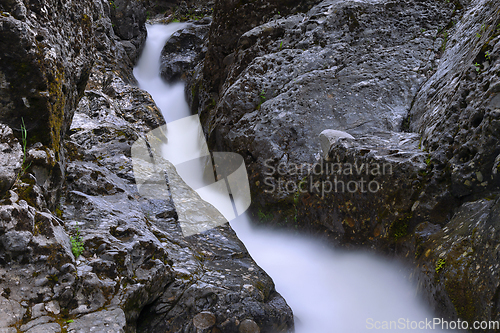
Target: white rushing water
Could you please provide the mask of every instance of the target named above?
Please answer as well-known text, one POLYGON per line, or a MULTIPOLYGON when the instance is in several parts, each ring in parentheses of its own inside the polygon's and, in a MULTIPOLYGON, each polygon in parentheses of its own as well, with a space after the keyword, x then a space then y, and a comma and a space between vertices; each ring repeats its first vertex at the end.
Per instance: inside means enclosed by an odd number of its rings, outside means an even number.
MULTIPOLYGON (((336 250, 317 240, 285 232, 253 227, 245 214, 231 221, 231 225, 248 249, 253 258, 274 280, 277 291, 281 293, 293 310, 296 320, 296 333, 364 332, 377 331, 375 324, 382 326, 384 321, 399 325, 395 330, 380 330, 393 332, 405 330, 401 324, 422 325, 421 321, 432 320, 432 315, 416 295, 416 287, 409 283, 403 273, 404 269, 395 263, 374 255, 360 252, 348 252, 336 250)), ((151 94, 168 122, 191 116, 185 100, 183 83, 168 85, 159 77, 159 60, 161 49, 171 34, 186 25, 178 23, 165 26, 159 25, 148 26, 148 38, 142 55, 134 72, 140 86, 151 94)), ((199 148, 200 133, 194 128, 193 133, 181 132, 167 126, 169 142, 177 140, 176 149, 164 152, 165 158, 186 161, 192 158, 192 151, 199 148)), ((215 195, 204 195, 203 198, 217 207, 218 202, 215 195)), ((430 332, 431 330, 421 326, 409 331, 422 332, 430 332)), ((441 331, 437 329, 431 332, 441 331)))
POLYGON ((184 96, 184 83, 179 83, 171 85, 165 83, 160 76, 160 57, 161 51, 165 43, 174 32, 185 27, 186 23, 172 23, 168 25, 148 25, 147 28, 148 37, 141 56, 136 67, 133 72, 135 77, 139 83, 139 87, 149 92, 162 112, 167 123, 189 116, 190 112, 184 96))

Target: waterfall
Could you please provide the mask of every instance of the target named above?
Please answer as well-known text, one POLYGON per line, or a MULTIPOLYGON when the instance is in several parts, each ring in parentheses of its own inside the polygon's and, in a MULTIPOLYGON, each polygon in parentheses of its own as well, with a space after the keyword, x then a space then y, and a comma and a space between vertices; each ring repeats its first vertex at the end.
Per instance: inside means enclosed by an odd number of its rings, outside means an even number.
MULTIPOLYGON (((231 225, 248 249, 254 259, 274 280, 277 291, 283 295, 294 312, 297 333, 368 332, 376 330, 395 332, 410 328, 419 332, 441 331, 430 329, 424 324, 433 320, 433 315, 416 294, 416 286, 408 282, 408 270, 401 265, 380 256, 360 251, 350 252, 333 249, 330 245, 310 237, 302 236, 289 232, 258 228, 251 224, 248 216, 244 214, 231 221, 231 225), (382 329, 385 323, 389 329, 382 329)), ((162 48, 173 32, 186 26, 180 22, 167 25, 148 25, 148 36, 143 53, 134 72, 140 87, 150 93, 166 119, 167 123, 191 116, 184 94, 184 83, 168 84, 161 80, 159 59, 162 48)), ((192 151, 204 146, 203 137, 195 127, 199 124, 194 122, 191 132, 167 127, 169 143, 175 147, 164 152, 164 157, 170 160, 186 160, 193 158, 192 151)), ((199 193, 203 199, 209 202, 222 212, 227 208, 221 207, 219 196, 199 193)))

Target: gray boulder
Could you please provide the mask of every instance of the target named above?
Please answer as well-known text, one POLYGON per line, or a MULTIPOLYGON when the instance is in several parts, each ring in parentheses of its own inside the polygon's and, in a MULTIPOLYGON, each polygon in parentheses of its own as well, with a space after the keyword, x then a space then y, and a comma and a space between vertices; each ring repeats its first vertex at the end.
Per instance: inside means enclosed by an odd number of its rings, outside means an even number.
POLYGON ((195 22, 187 28, 175 32, 169 39, 162 50, 160 70, 161 76, 168 81, 174 81, 182 78, 185 79, 191 75, 196 65, 205 57, 206 49, 205 41, 209 31, 211 20, 207 18, 195 22))
POLYGON ((21 125, 23 120, 29 133, 28 143, 41 142, 57 152, 57 160, 61 160, 62 139, 70 125, 72 115, 83 92, 93 60, 93 7, 91 2, 72 2, 67 4, 52 0, 42 2, 36 1, 25 3, 21 1, 4 1, 0 6, 0 47, 2 51, 0 65, 0 121, 16 130, 17 137, 21 138, 21 125))
MULTIPOLYGON (((442 53, 442 23, 452 20, 455 5, 434 1, 426 2, 400 1, 396 3, 363 1, 359 2, 323 1, 306 12, 272 19, 241 34, 233 51, 226 56, 222 64, 226 78, 218 87, 210 84, 218 76, 208 55, 187 89, 199 93, 190 101, 199 113, 210 143, 217 149, 237 152, 244 156, 250 171, 250 183, 256 210, 271 212, 274 220, 300 224, 325 231, 342 230, 332 225, 341 225, 353 219, 361 222, 349 234, 360 235, 345 241, 364 242, 368 234, 387 239, 391 237, 394 222, 408 218, 419 190, 411 184, 423 178, 426 156, 420 149, 418 136, 403 131, 406 117, 421 85, 432 75, 442 53), (309 174, 287 172, 278 175, 277 166, 284 165, 293 170, 297 166, 322 164, 327 151, 333 155, 327 158, 343 164, 390 164, 392 174, 377 180, 381 189, 375 197, 362 193, 355 201, 361 200, 356 214, 339 203, 355 193, 330 193, 334 202, 326 211, 313 208, 323 206, 324 195, 313 188, 307 194, 297 192, 298 186, 309 174), (329 140, 323 135, 323 149, 319 137, 326 129, 344 132, 357 139, 351 148, 344 144, 334 149, 337 140, 329 140), (401 205, 389 205, 394 197, 403 198, 401 205), (386 185, 400 178, 406 186, 386 185), (279 184, 290 184, 289 189, 279 190, 279 184), (373 211, 366 210, 359 207, 373 207, 373 211), (379 216, 390 217, 380 221, 379 216), (358 231, 363 223, 363 232, 358 231)), ((344 175, 342 181, 371 181, 375 179, 360 179, 360 175, 344 175)), ((216 45, 224 37, 210 34, 208 44, 216 45)), ((342 239, 347 234, 332 232, 332 237, 342 239)), ((215 19, 213 25, 224 25, 215 19)), ((310 183, 324 180, 316 177, 310 183)))
POLYGON ((11 188, 22 168, 22 157, 23 155, 22 148, 15 137, 14 137, 12 129, 3 124, 0 124, 0 197, 11 188))

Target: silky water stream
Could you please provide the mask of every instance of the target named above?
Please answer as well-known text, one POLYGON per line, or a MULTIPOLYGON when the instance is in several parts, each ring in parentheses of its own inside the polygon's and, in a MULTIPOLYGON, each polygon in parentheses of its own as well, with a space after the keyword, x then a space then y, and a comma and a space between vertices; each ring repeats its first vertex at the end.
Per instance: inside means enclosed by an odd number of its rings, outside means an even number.
MULTIPOLYGON (((409 282, 404 268, 393 261, 365 252, 348 252, 335 249, 315 239, 291 233, 254 227, 246 214, 234 218, 233 207, 212 190, 199 195, 220 210, 228 219, 256 262, 273 278, 277 291, 281 293, 293 310, 297 333, 323 333, 344 332, 348 333, 376 331, 395 331, 435 332, 441 329, 431 329, 424 324, 432 320, 432 314, 416 294, 416 286, 409 282)), ((159 73, 161 51, 165 43, 174 32, 187 26, 179 22, 166 25, 149 25, 147 41, 134 73, 140 87, 151 94, 168 123, 177 125, 167 125, 168 146, 163 149, 163 156, 175 165, 200 156, 198 152, 204 144, 197 117, 192 117, 185 99, 183 83, 169 84, 162 80, 159 73), (184 123, 180 126, 178 121, 183 119, 184 123)), ((179 166, 176 171, 185 179, 179 166)))

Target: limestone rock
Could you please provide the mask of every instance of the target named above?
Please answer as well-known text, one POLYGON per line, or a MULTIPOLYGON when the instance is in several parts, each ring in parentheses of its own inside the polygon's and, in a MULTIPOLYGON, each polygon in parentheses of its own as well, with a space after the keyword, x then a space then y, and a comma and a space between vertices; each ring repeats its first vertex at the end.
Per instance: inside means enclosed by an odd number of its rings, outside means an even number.
MULTIPOLYGON (((196 96, 191 99, 192 107, 198 111, 208 137, 215 150, 236 152, 245 157, 249 171, 253 203, 272 214, 274 222, 286 220, 330 234, 333 239, 365 243, 366 237, 389 239, 396 233, 394 223, 408 216, 419 192, 416 186, 426 172, 425 153, 420 150, 418 134, 402 132, 407 114, 420 87, 434 73, 429 69, 437 67, 441 52, 436 40, 440 25, 452 19, 455 5, 437 1, 417 2, 404 0, 396 3, 363 1, 325 1, 312 7, 307 11, 290 15, 268 16, 263 24, 241 25, 235 31, 242 32, 233 44, 228 42, 229 36, 221 32, 217 35, 211 29, 208 54, 188 86, 188 94, 194 91, 196 96), (303 171, 314 167, 326 169, 325 162, 340 163, 348 174, 315 176, 303 171), (328 129, 348 133, 357 140, 338 140, 319 134, 328 129), (381 168, 385 165, 390 175, 365 173, 368 165, 381 168), (227 44, 217 50, 220 61, 210 57, 223 40, 227 44), (346 207, 341 203, 352 198, 358 207, 346 207), (326 210, 316 212, 316 207, 324 207, 325 198, 330 204, 326 210), (297 188, 306 184, 308 189, 304 195, 297 188), (278 165, 291 172, 279 174, 278 165), (375 194, 367 194, 370 181, 375 194), (314 185, 318 183, 326 185, 325 189, 314 185), (402 198, 395 205, 393 198, 402 198), (336 193, 335 181, 340 182, 336 193), (289 184, 288 190, 281 184, 289 184)), ((221 27, 235 23, 230 15, 230 6, 214 18, 213 26, 221 27)))
POLYGON ((92 44, 94 11, 90 2, 72 2, 66 5, 54 0, 41 2, 36 1, 27 6, 18 1, 9 1, 1 3, 0 28, 1 53, 0 72, 0 106, 0 121, 15 129, 17 136, 21 138, 21 125, 23 120, 29 133, 28 139, 29 143, 41 142, 56 151, 57 159, 61 158, 62 139, 70 125, 72 116, 86 83, 93 60, 92 44))
MULTIPOLYGON (((144 197, 138 192, 132 168, 131 146, 140 137, 147 138, 146 133, 160 126, 164 122, 149 94, 127 84, 119 77, 113 76, 102 89, 87 91, 75 114, 67 146, 68 151, 67 184, 61 216, 70 230, 78 226, 85 250, 76 265, 78 279, 73 290, 76 303, 69 313, 82 319, 109 303, 124 310, 127 326, 136 326, 139 332, 146 332, 190 328, 193 324, 192 318, 203 310, 216 314, 217 320, 213 325, 219 327, 229 318, 243 318, 253 315, 250 308, 239 304, 244 301, 250 302, 264 315, 259 319, 265 327, 292 327, 291 312, 285 302, 277 302, 281 297, 275 290, 271 279, 260 269, 251 276, 241 276, 241 271, 255 265, 242 244, 227 224, 197 235, 184 238, 179 223, 185 211, 196 211, 198 218, 224 220, 220 213, 204 202, 176 175, 173 166, 166 163, 168 191, 157 198, 144 197), (232 298, 233 290, 249 283, 263 285, 266 291, 265 298, 255 293, 232 298), (278 311, 284 315, 274 320, 278 311), (233 256, 238 256, 238 262, 233 262, 233 256)), ((90 79, 98 78, 98 73, 90 79)), ((149 143, 151 148, 157 143, 149 143)))
POLYGON ((17 176, 21 171, 22 157, 23 155, 22 148, 15 137, 14 137, 12 129, 3 124, 0 124, 0 197, 11 188, 15 181, 17 176))
POLYGON ((205 41, 209 31, 211 20, 207 18, 201 21, 198 21, 187 28, 178 31, 173 34, 166 43, 162 51, 160 71, 163 78, 168 81, 172 81, 192 75, 191 70, 205 57, 206 49, 205 41))
POLYGON ((186 93, 193 109, 198 112, 212 149, 245 155, 255 210, 272 217, 260 222, 298 227, 324 235, 337 244, 369 246, 385 252, 395 253, 417 266, 416 275, 439 313, 448 318, 466 317, 470 320, 497 320, 499 311, 493 293, 499 286, 490 279, 497 274, 497 267, 490 263, 490 249, 498 247, 493 235, 498 217, 493 207, 500 191, 499 174, 500 156, 498 132, 499 100, 500 5, 498 1, 480 0, 448 2, 438 1, 331 1, 305 3, 307 9, 275 12, 271 1, 256 2, 265 5, 259 8, 221 1, 210 31, 206 57, 196 68, 186 93), (355 140, 324 134, 329 129, 349 133, 355 140), (485 240, 474 242, 474 251, 464 247, 480 231, 485 240), (477 268, 481 273, 473 273, 461 264, 477 268), (477 249, 484 257, 473 255, 477 249), (477 291, 478 299, 471 298, 477 291))
MULTIPOLYGON (((18 302, 4 298, 4 297, 0 296, 0 328, 5 329, 10 326, 14 324, 18 321, 21 320, 26 311, 18 302)), ((5 294, 5 287, 2 293, 5 294)))
POLYGON ((210 312, 206 311, 202 311, 193 318, 193 323, 196 328, 203 330, 203 329, 207 329, 213 326, 216 322, 216 318, 214 314, 210 312))
POLYGON ((113 310, 105 310, 85 315, 75 320, 68 325, 68 333, 103 332, 124 333, 126 329, 126 320, 124 312, 120 309, 113 310))
POLYGON ((332 145, 339 141, 339 140, 343 138, 348 139, 355 139, 353 136, 346 132, 329 129, 320 133, 319 138, 321 145, 321 150, 322 148, 324 158, 327 159, 332 145))

